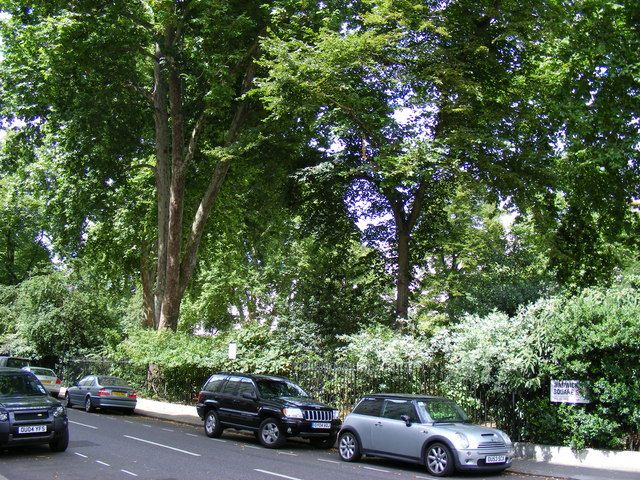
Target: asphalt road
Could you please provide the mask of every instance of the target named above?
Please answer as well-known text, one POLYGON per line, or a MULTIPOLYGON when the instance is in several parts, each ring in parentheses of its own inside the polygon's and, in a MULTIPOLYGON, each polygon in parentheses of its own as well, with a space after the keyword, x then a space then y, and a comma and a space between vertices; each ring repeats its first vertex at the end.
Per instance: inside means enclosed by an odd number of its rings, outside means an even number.
MULTIPOLYGON (((289 441, 283 449, 273 450, 262 448, 252 435, 226 431, 220 439, 211 439, 205 436, 202 428, 153 419, 134 415, 130 416, 117 413, 89 413, 76 409, 69 409, 70 443, 66 453, 52 453, 47 445, 4 450, 0 454, 0 480, 44 480, 48 479, 109 480, 135 479, 172 480, 279 480, 351 480, 355 479, 390 480, 431 479, 422 467, 375 459, 366 459, 354 464, 339 461, 336 450, 318 450, 301 441, 289 441)), ((452 479, 473 479, 542 480, 550 477, 504 473, 503 475, 466 475, 452 479)))

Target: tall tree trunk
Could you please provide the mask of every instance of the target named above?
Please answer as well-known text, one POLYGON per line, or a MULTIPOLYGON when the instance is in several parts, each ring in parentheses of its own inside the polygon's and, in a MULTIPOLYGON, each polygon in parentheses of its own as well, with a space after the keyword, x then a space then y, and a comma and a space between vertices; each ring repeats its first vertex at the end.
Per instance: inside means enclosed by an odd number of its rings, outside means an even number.
POLYGON ((409 250, 410 234, 403 226, 396 228, 396 233, 398 249, 396 291, 396 317, 400 319, 408 319, 410 286, 411 280, 411 270, 409 250))
MULTIPOLYGON (((155 47, 154 84, 153 97, 156 146, 155 145, 156 163, 155 175, 156 185, 157 215, 157 261, 153 311, 153 327, 158 328, 162 303, 166 286, 167 270, 167 252, 169 213, 170 161, 169 126, 169 116, 167 107, 168 95, 165 75, 163 46, 158 42, 155 47)), ((165 44, 169 40, 170 36, 167 32, 164 39, 165 44)))
POLYGON ((149 266, 149 260, 148 256, 149 250, 148 245, 143 241, 141 248, 140 264, 142 288, 143 292, 143 323, 145 327, 152 329, 156 327, 155 321, 156 317, 154 314, 154 301, 152 277, 149 266))
POLYGON ((158 329, 176 329, 181 300, 180 277, 180 264, 181 256, 183 211, 185 191, 184 123, 182 100, 182 86, 174 59, 171 60, 169 79, 169 97, 172 125, 172 137, 171 150, 172 165, 169 204, 169 218, 167 252, 166 286, 163 298, 160 319, 158 329))

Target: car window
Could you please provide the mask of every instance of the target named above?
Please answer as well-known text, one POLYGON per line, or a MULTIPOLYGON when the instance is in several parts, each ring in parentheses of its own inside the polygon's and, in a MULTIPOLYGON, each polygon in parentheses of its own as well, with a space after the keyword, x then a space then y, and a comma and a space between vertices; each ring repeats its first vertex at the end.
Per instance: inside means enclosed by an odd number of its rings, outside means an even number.
POLYGON ((36 377, 30 374, 17 374, 8 374, 0 375, 0 396, 23 395, 39 395, 48 394, 44 388, 36 378, 36 377))
POLYGON ((8 357, 6 361, 6 365, 7 367, 16 368, 21 368, 29 365, 29 361, 24 359, 8 357))
POLYGON ((440 421, 463 422, 468 421, 468 417, 460 407, 455 403, 451 401, 442 399, 433 399, 435 400, 423 401, 418 401, 418 408, 422 410, 433 421, 440 421))
POLYGON ((246 378, 243 378, 240 383, 238 390, 237 395, 241 395, 245 393, 255 393, 255 389, 253 383, 250 379, 246 378))
POLYGON ((265 398, 288 397, 310 397, 301 387, 290 381, 283 379, 269 379, 260 379, 256 381, 258 390, 261 396, 265 398))
POLYGON ((90 376, 86 377, 81 381, 79 385, 82 386, 90 386, 94 385, 95 381, 95 379, 93 376, 90 376))
POLYGON ((205 385, 203 389, 204 390, 211 392, 217 392, 220 388, 226 377, 223 375, 213 375, 208 381, 205 385))
POLYGON ((29 371, 30 371, 36 375, 47 376, 56 376, 56 374, 50 369, 43 368, 39 367, 29 367, 29 371))
POLYGON ((408 416, 411 420, 415 420, 417 417, 415 408, 412 402, 407 400, 399 400, 387 399, 385 402, 382 417, 390 419, 398 420, 402 420, 401 416, 405 415, 408 416))
POLYGON ((221 392, 222 394, 236 395, 237 392, 239 387, 241 378, 236 376, 233 376, 228 379, 221 392))
POLYGON ((110 376, 101 376, 97 378, 100 385, 109 386, 125 387, 129 387, 128 383, 122 379, 118 377, 110 376))
POLYGON ((353 412, 353 413, 362 415, 375 416, 380 416, 382 408, 383 403, 383 399, 373 398, 365 398, 357 405, 353 412))

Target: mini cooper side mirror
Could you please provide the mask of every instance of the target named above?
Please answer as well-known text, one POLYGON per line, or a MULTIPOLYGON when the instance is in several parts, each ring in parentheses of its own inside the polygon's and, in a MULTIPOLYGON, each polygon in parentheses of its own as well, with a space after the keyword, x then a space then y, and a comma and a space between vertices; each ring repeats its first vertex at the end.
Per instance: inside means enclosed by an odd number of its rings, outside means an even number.
POLYGON ((401 415, 401 421, 402 419, 405 423, 407 427, 410 427, 412 423, 411 421, 411 417, 407 415, 401 415))

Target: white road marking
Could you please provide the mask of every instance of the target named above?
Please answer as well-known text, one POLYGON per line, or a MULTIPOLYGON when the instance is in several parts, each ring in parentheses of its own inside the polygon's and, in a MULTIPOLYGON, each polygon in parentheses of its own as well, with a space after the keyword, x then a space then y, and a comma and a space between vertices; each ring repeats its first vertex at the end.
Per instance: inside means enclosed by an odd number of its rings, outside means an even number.
POLYGON ((163 431, 172 432, 174 432, 174 430, 166 428, 162 428, 163 431))
POLYGON ((111 465, 101 461, 97 460, 96 459, 96 463, 109 467, 111 466, 111 465))
POLYGON ((77 422, 69 420, 69 423, 81 426, 92 429, 98 429, 98 427, 77 422))
POLYGON ((127 438, 141 442, 157 446, 186 454, 192 456, 199 457, 202 455, 195 453, 191 452, 173 447, 154 442, 139 438, 127 435, 124 435, 125 438, 127 438))
POLYGON ((333 460, 323 459, 316 459, 319 461, 329 463, 336 464, 340 464, 341 462, 333 460))
POLYGON ((133 424, 135 422, 128 420, 124 420, 124 424, 125 423, 133 424))
POLYGON ((288 452, 279 451, 277 452, 280 456, 281 455, 298 456, 299 455, 294 453, 288 452))
POLYGON ((88 456, 82 454, 77 452, 73 452, 76 453, 74 454, 83 458, 88 458, 88 456))
MULTIPOLYGON (((220 443, 227 443, 227 440, 217 439, 218 438, 214 438, 210 440, 216 441, 220 443)), ((196 436, 195 434, 194 436, 196 436)))
POLYGON ((151 425, 143 424, 143 426, 148 428, 152 428, 152 426, 151 425))
POLYGON ((132 476, 137 477, 138 475, 132 472, 125 470, 119 470, 124 473, 132 476))
POLYGON ((248 448, 257 449, 261 449, 261 447, 250 445, 245 445, 244 447, 248 448))
POLYGON ((387 470, 381 469, 372 467, 364 466, 363 467, 363 468, 368 470, 380 472, 385 473, 391 473, 387 470))
POLYGON ((254 469, 254 471, 255 471, 269 475, 270 475, 291 480, 301 480, 301 479, 294 477, 284 475, 273 472, 268 471, 259 469, 254 469))
POLYGON ((199 435, 194 434, 190 433, 186 433, 186 435, 194 437, 198 437, 199 435))

